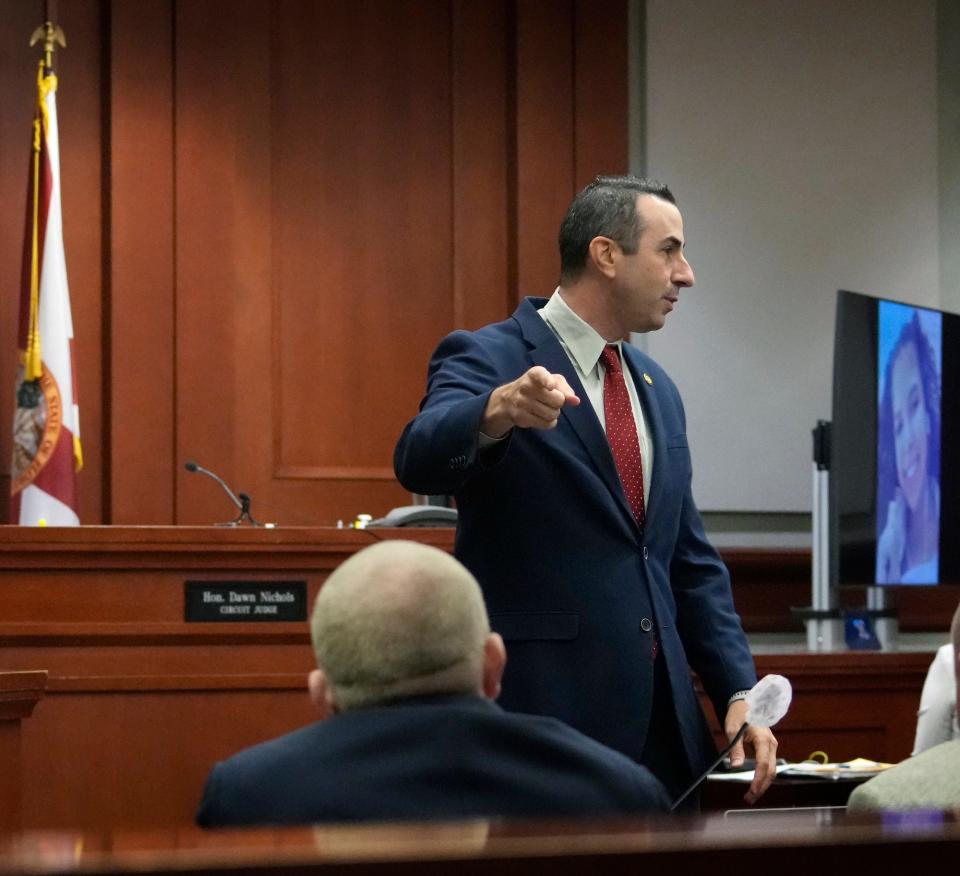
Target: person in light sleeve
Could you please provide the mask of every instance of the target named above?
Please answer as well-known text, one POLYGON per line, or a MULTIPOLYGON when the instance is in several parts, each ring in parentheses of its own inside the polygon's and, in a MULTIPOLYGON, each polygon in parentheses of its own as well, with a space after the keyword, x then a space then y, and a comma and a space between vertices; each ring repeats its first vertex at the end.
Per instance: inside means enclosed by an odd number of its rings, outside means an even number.
MULTIPOLYGON (((960 807, 960 738, 952 738, 917 753, 853 790, 848 802, 848 810, 852 812, 876 810, 947 809, 960 807)), ((956 686, 960 659, 960 605, 952 620, 950 647, 954 670, 954 715, 957 708, 956 686)))
POLYGON ((918 715, 914 746, 912 754, 916 755, 943 742, 960 737, 957 709, 957 684, 953 645, 949 643, 939 648, 928 670, 922 690, 918 715))

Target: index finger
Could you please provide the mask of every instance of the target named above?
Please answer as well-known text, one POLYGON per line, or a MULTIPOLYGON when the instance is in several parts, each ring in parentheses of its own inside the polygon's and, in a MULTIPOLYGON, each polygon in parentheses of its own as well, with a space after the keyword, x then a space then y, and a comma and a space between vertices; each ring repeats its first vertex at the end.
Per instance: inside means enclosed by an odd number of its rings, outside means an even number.
POLYGON ((757 800, 769 787, 776 775, 776 741, 772 733, 764 728, 755 734, 752 739, 747 740, 753 744, 756 764, 755 775, 745 799, 751 804, 757 800))

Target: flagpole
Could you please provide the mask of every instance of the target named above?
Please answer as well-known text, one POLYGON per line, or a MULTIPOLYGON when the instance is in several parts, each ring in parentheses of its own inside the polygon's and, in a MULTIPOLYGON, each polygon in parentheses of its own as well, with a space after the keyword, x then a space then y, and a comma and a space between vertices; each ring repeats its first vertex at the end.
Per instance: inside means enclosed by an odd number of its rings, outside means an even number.
POLYGON ((41 57, 37 59, 37 103, 34 117, 24 249, 19 337, 22 344, 13 427, 13 460, 11 468, 11 522, 34 526, 75 526, 80 524, 76 473, 83 467, 73 330, 63 237, 63 222, 60 177, 59 134, 56 101, 58 82, 53 66, 55 49, 67 47, 64 32, 57 24, 54 3, 50 0, 43 5, 44 21, 30 36, 30 47, 40 44, 41 57))
POLYGON ((66 39, 62 28, 54 23, 55 11, 55 0, 44 0, 44 23, 35 29, 31 36, 30 43, 31 48, 43 39, 44 65, 47 71, 52 69, 53 55, 58 44, 61 48, 66 48, 66 39))
POLYGON ((38 116, 35 121, 34 144, 34 165, 32 178, 33 216, 30 315, 28 337, 24 357, 27 380, 37 380, 41 374, 41 350, 38 307, 39 289, 38 215, 39 203, 41 134, 40 127, 42 117, 44 130, 46 126, 46 110, 43 83, 53 70, 53 54, 58 44, 65 49, 66 40, 62 29, 53 23, 52 18, 55 13, 55 0, 44 0, 44 23, 35 29, 30 39, 31 48, 43 39, 43 58, 38 76, 38 116))

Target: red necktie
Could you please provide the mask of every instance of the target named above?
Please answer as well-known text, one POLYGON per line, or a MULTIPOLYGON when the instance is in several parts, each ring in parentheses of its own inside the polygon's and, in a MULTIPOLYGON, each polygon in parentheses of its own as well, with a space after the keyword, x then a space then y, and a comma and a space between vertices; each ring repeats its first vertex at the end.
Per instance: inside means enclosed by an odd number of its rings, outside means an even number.
POLYGON ((607 435, 625 494, 638 524, 642 526, 645 518, 643 476, 641 454, 634 415, 624 378, 618 350, 615 346, 606 345, 601 353, 600 360, 605 369, 603 393, 604 411, 607 435))

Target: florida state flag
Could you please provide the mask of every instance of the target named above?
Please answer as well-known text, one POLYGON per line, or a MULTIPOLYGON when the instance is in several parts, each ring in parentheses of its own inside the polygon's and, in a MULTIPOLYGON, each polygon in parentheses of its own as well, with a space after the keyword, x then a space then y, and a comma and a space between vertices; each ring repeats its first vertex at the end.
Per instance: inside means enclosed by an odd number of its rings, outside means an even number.
POLYGON ((38 102, 34 121, 29 178, 18 335, 20 361, 17 377, 13 439, 11 522, 26 525, 79 525, 76 474, 82 466, 72 320, 63 241, 56 99, 57 77, 43 60, 38 70, 38 102))

